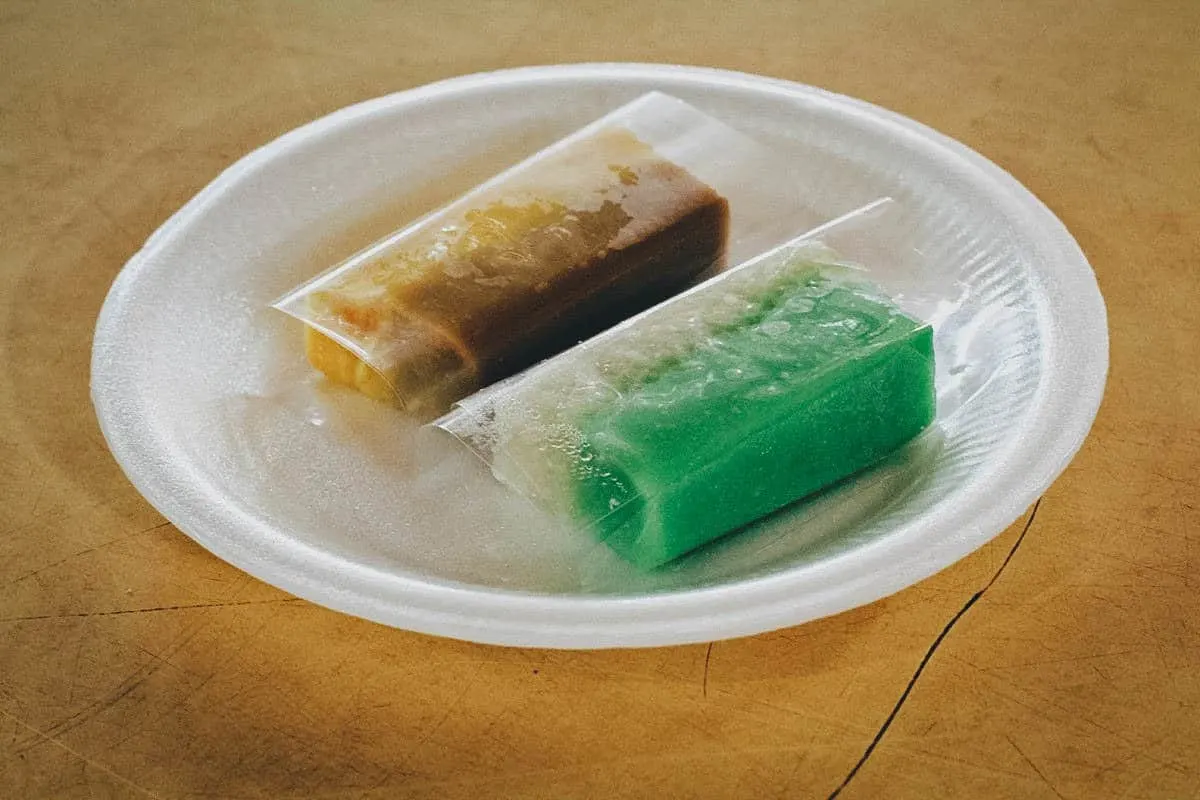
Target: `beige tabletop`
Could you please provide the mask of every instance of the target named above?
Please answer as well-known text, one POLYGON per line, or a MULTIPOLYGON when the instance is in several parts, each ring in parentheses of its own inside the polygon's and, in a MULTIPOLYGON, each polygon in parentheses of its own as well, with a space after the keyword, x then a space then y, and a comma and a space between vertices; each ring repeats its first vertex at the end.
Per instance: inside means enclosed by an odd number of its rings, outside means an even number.
POLYGON ((66 3, 9 1, 0 6, 0 791, 0 798, 831 797, 1179 798, 1200 796, 1200 270, 1200 2, 1022 2, 549 2, 66 3), (171 526, 126 482, 103 443, 87 397, 91 330, 106 290, 122 265, 167 216, 239 156, 301 123, 350 103, 457 74, 524 64, 602 60, 698 63, 794 79, 880 103, 954 136, 1011 171, 1062 217, 1092 261, 1108 304, 1112 342, 1109 390, 1090 438, 1070 468, 1018 523, 963 562, 885 601, 800 627, 712 645, 634 651, 570 652, 494 648, 390 630, 291 597, 219 561, 171 526))

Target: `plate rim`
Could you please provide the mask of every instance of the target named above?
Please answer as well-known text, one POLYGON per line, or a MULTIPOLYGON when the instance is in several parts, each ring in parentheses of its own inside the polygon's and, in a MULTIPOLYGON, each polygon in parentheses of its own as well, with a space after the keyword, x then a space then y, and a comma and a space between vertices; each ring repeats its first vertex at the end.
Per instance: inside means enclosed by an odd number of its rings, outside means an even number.
MULTIPOLYGON (((915 120, 865 101, 788 80, 706 67, 661 64, 601 62, 520 67, 458 76, 353 104, 292 129, 235 161, 162 224, 121 270, 107 294, 95 327, 91 367, 91 396, 103 435, 119 465, 138 491, 181 531, 223 560, 266 582, 320 605, 402 629, 484 643, 532 647, 583 648, 665 646, 744 636, 798 624, 874 602, 950 566, 1007 529, 1064 470, 1086 439, 1102 401, 1109 361, 1107 314, 1093 268, 1058 216, 1012 175, 971 148, 915 120), (372 113, 447 93, 475 90, 488 85, 593 79, 606 77, 716 84, 817 101, 940 147, 996 187, 994 198, 1045 251, 1056 255, 1052 274, 1034 274, 1049 299, 1037 316, 1043 328, 1043 375, 1027 413, 987 473, 1020 484, 1003 492, 976 479, 941 502, 975 493, 983 502, 941 524, 939 537, 921 537, 929 549, 895 558, 904 539, 892 535, 817 563, 706 587, 626 597, 545 594, 484 587, 386 571, 357 563, 296 540, 283 540, 283 549, 244 548, 214 533, 214 528, 254 529, 263 525, 235 506, 217 515, 205 500, 223 494, 193 474, 184 487, 162 478, 172 464, 144 438, 119 435, 114 420, 136 412, 109 393, 96 393, 111 365, 105 358, 108 343, 120 334, 121 300, 160 249, 229 187, 289 146, 372 113), (1069 362, 1075 382, 1070 393, 1052 392, 1053 363, 1069 362), (1046 328, 1050 313, 1073 335, 1061 338, 1046 328), (858 564, 847 581, 842 575, 849 560, 858 564), (316 572, 342 580, 314 580, 316 572)), ((929 520, 915 520, 896 529, 911 535, 930 527, 929 520)))

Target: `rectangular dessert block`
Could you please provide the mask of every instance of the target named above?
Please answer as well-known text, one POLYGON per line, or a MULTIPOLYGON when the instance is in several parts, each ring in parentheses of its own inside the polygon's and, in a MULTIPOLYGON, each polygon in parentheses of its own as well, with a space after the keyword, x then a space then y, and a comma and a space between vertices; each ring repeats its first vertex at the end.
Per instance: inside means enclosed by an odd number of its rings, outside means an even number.
POLYGON ((595 524, 597 534, 627 559, 646 568, 662 564, 871 465, 921 432, 934 417, 932 331, 889 306, 815 278, 777 290, 737 324, 719 330, 686 356, 666 361, 614 401, 580 416, 582 470, 576 469, 573 504, 578 519, 595 524))
POLYGON ((489 459, 498 478, 587 528, 632 563, 648 568, 658 566, 868 467, 906 443, 930 424, 935 414, 933 329, 911 318, 844 269, 795 256, 756 275, 718 279, 675 302, 655 308, 630 323, 533 370, 464 413, 482 427, 455 431, 489 459))
POLYGON ((518 169, 494 187, 473 194, 409 232, 396 243, 307 293, 303 316, 315 327, 305 335, 308 360, 329 378, 380 399, 394 398, 412 411, 436 410, 482 386, 548 357, 679 291, 700 273, 722 265, 729 217, 726 200, 683 168, 663 158, 628 130, 610 127, 575 140, 518 169))

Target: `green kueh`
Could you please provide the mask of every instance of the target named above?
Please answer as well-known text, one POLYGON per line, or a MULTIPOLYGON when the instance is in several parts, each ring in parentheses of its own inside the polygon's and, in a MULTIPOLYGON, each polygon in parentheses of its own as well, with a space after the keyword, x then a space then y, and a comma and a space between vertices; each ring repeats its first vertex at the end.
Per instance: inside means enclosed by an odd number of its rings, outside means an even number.
POLYGON ((933 330, 907 315, 848 268, 797 255, 748 274, 731 276, 657 309, 536 369, 490 402, 488 413, 490 459, 497 476, 586 529, 641 568, 655 568, 874 464, 918 435, 935 416, 933 330))

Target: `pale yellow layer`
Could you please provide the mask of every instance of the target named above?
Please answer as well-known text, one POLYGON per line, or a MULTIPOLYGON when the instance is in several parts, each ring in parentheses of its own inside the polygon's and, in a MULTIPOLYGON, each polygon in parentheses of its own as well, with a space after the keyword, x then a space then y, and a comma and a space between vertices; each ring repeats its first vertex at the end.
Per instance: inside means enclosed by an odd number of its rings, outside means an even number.
POLYGON ((338 384, 353 388, 374 399, 392 402, 396 401, 395 394, 387 382, 379 372, 369 366, 348 349, 313 328, 305 326, 305 346, 307 358, 312 366, 322 372, 330 380, 338 384))

